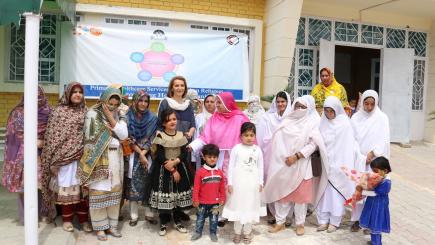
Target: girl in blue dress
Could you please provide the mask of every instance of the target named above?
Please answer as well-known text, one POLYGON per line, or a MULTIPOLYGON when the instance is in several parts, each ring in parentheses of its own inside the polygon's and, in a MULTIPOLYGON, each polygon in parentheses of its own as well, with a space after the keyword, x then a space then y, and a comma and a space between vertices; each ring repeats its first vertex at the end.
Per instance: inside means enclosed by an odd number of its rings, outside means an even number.
POLYGON ((392 171, 388 160, 384 157, 379 157, 374 159, 370 164, 372 171, 384 177, 384 178, 380 184, 374 188, 374 193, 375 195, 367 197, 362 213, 360 220, 360 226, 364 228, 370 229, 371 233, 371 241, 368 242, 368 244, 377 245, 382 245, 382 240, 381 233, 390 233, 390 224, 389 201, 388 193, 390 192, 391 186, 391 181, 388 174, 392 171))

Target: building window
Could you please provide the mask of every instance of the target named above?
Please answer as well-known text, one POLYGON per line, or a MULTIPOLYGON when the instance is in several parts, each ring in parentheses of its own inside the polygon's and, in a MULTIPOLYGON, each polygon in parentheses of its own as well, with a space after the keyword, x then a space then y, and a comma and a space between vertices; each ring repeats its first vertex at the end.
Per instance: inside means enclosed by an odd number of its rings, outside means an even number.
MULTIPOLYGON (((56 48, 57 42, 56 38, 57 30, 57 24, 58 16, 51 14, 44 14, 40 24, 40 33, 39 56, 38 79, 42 82, 49 82, 53 83, 57 81, 56 76, 56 48)), ((25 36, 25 18, 22 18, 20 22, 20 26, 16 26, 15 24, 11 24, 10 47, 9 72, 9 80, 14 81, 24 81, 24 58, 25 36)))
POLYGON ((365 44, 383 45, 383 35, 384 29, 383 27, 368 25, 362 25, 361 42, 365 44))
POLYGON ((387 28, 387 38, 386 47, 389 48, 405 48, 405 42, 406 32, 405 30, 393 29, 387 28))
POLYGON ((311 49, 299 49, 299 65, 302 66, 308 66, 312 67, 313 65, 313 50, 311 49))
POLYGON ((299 45, 305 45, 305 20, 307 20, 303 17, 302 16, 299 20, 298 30, 297 35, 296 44, 299 45))
POLYGON ((146 25, 147 23, 148 22, 144 20, 134 19, 128 19, 127 22, 130 25, 146 25))
POLYGON ((325 39, 330 41, 331 39, 332 26, 332 22, 328 20, 312 19, 310 17, 309 22, 308 45, 313 46, 318 46, 320 41, 320 39, 325 39))
POLYGON ((422 32, 416 32, 410 31, 409 33, 408 44, 408 48, 414 48, 415 52, 415 56, 425 57, 426 55, 426 48, 427 38, 427 34, 422 32))
POLYGON ((169 22, 161 21, 152 21, 150 22, 151 26, 162 27, 169 27, 169 22))
POLYGON ((354 42, 358 42, 358 24, 350 23, 339 22, 335 22, 335 40, 337 41, 354 42))
POLYGON ((190 25, 191 30, 192 29, 207 30, 209 29, 209 26, 201 25, 194 24, 190 25))
POLYGON ((118 18, 106 17, 105 19, 105 23, 112 24, 124 24, 124 19, 122 18, 118 18))
POLYGON ((232 29, 230 27, 214 26, 212 26, 212 30, 215 31, 223 31, 228 32, 232 29))
POLYGON ((413 79, 412 100, 412 109, 415 110, 422 110, 423 108, 424 83, 425 69, 425 63, 427 63, 423 60, 414 60, 414 74, 413 79))

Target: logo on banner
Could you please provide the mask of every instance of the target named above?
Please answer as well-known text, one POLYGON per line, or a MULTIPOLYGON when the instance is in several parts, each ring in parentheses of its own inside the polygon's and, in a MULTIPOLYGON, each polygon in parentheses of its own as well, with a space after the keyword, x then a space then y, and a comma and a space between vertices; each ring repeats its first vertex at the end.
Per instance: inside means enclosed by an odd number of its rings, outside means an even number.
POLYGON ((73 28, 73 35, 84 35, 89 34, 99 37, 97 36, 101 36, 103 33, 101 29, 99 28, 94 27, 90 26, 84 26, 80 25, 75 28, 73 28))
POLYGON ((155 30, 152 35, 151 38, 152 41, 149 49, 145 50, 141 52, 135 52, 131 53, 130 58, 131 61, 137 64, 139 71, 137 75, 138 79, 145 82, 155 79, 163 78, 168 83, 173 77, 177 75, 176 72, 177 69, 180 64, 184 63, 184 56, 180 54, 173 53, 167 49, 164 42, 167 38, 162 30, 155 30))

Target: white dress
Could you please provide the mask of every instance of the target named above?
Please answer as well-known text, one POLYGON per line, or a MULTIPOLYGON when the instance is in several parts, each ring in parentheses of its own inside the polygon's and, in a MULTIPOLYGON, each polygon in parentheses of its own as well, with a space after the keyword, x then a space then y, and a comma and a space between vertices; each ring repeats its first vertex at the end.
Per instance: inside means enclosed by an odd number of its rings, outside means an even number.
POLYGON ((261 194, 259 190, 260 186, 263 186, 263 157, 261 149, 255 145, 250 146, 241 144, 237 144, 231 151, 228 173, 228 185, 232 186, 233 190, 232 194, 229 194, 227 201, 223 210, 222 217, 226 218, 230 221, 237 221, 242 224, 253 223, 258 223, 261 216, 266 216, 267 214, 265 205, 261 203, 261 194))

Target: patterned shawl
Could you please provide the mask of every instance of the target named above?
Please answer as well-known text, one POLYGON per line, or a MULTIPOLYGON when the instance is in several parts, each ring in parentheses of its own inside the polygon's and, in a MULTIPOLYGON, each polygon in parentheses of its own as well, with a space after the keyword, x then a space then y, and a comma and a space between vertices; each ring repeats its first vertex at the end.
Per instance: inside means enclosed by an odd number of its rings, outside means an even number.
MULTIPOLYGON (((117 96, 121 101, 121 92, 118 88, 108 87, 101 95, 99 102, 95 105, 91 107, 87 113, 84 128, 85 135, 84 144, 84 151, 77 170, 77 174, 80 179, 80 184, 87 186, 94 182, 97 182, 109 178, 109 166, 108 153, 107 153, 109 144, 113 136, 111 132, 107 127, 109 123, 103 112, 102 105, 108 102, 112 96, 117 96)), ((118 112, 114 115, 117 122, 120 118, 118 112)))
MULTIPOLYGON (((148 101, 150 100, 150 95, 143 90, 138 90, 133 96, 133 103, 130 108, 127 114, 128 128, 129 137, 133 139, 136 142, 142 141, 145 137, 147 139, 154 135, 157 129, 157 123, 158 119, 154 114, 147 109, 143 113, 137 109, 138 100, 144 97, 147 97, 148 101)), ((149 107, 149 102, 147 106, 149 107)))
MULTIPOLYGON (((5 141, 4 160, 2 184, 11 192, 23 192, 24 186, 23 180, 24 156, 23 146, 24 144, 24 96, 20 102, 10 113, 7 123, 5 141)), ((51 109, 49 105, 43 89, 38 86, 38 139, 43 139, 47 124, 48 119, 51 109)))
POLYGON ((54 197, 55 193, 50 190, 50 181, 52 176, 56 176, 61 166, 67 165, 74 161, 79 160, 83 152, 83 127, 86 111, 86 109, 84 97, 79 105, 75 105, 70 101, 73 90, 78 87, 83 91, 83 86, 77 82, 72 82, 66 87, 63 95, 59 101, 59 104, 54 108, 48 121, 47 130, 45 134, 45 138, 44 145, 41 156, 43 170, 41 187, 43 196, 43 210, 50 219, 55 217, 54 197))

